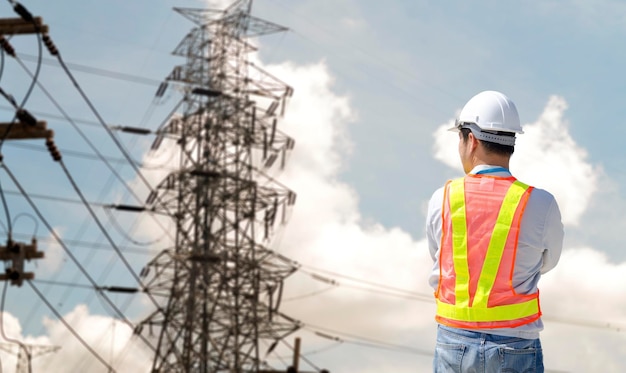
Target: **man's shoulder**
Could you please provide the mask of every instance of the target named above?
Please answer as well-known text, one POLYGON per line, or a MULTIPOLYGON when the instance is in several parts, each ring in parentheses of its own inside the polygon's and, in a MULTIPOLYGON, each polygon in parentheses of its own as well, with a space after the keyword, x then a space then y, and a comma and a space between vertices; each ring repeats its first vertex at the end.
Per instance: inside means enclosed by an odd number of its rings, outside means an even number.
POLYGON ((546 190, 541 188, 535 187, 534 186, 531 192, 530 198, 533 199, 540 201, 544 203, 550 202, 552 201, 556 201, 556 200, 553 194, 546 190))
POLYGON ((445 186, 441 186, 433 192, 430 198, 429 203, 429 207, 431 208, 436 207, 440 207, 443 200, 445 186))
POLYGON ((556 199, 553 194, 548 191, 544 189, 534 187, 532 190, 527 203, 526 210, 527 214, 537 216, 535 217, 552 215, 559 216, 560 220, 560 212, 558 204, 556 199))

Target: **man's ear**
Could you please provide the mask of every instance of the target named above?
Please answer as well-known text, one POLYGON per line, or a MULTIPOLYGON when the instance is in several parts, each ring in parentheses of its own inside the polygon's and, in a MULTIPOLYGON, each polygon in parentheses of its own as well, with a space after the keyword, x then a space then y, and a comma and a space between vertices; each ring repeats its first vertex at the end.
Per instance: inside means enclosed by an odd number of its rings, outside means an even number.
POLYGON ((471 131, 468 135, 468 141, 470 144, 470 150, 473 151, 477 148, 479 144, 479 140, 474 136, 472 132, 471 131))

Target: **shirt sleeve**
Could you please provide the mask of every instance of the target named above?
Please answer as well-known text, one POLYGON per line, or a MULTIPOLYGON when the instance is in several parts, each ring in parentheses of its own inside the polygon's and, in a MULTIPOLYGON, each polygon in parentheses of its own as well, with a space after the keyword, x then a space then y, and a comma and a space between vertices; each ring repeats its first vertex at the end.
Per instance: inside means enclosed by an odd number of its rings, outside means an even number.
POLYGON ((560 258, 562 250, 564 234, 564 230, 558 205, 555 199, 553 199, 547 212, 544 227, 544 233, 543 242, 544 248, 542 262, 541 273, 543 274, 554 268, 557 264, 560 258))
POLYGON ((434 192, 429 202, 426 223, 426 231, 428 242, 429 251, 432 259, 436 261, 437 259, 439 247, 441 241, 442 229, 441 218, 444 189, 440 188, 434 192))

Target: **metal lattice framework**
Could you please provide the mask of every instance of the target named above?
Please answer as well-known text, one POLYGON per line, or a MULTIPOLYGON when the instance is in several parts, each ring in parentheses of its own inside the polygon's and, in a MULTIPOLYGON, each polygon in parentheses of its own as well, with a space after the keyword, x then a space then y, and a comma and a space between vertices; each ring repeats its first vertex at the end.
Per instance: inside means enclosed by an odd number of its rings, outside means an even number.
POLYGON ((160 183, 147 202, 157 212, 175 212, 176 242, 173 248, 165 249, 148 264, 142 273, 149 293, 167 298, 161 307, 139 324, 138 331, 158 336, 152 372, 259 372, 265 351, 260 351, 260 341, 265 340, 271 345, 297 329, 298 324, 278 311, 284 279, 296 269, 291 261, 268 249, 274 228, 285 222, 289 208, 295 201, 295 194, 268 175, 270 169, 284 165, 286 155, 295 142, 276 129, 277 113, 282 113, 286 98, 292 94, 291 88, 248 61, 248 53, 255 50, 246 38, 285 30, 284 28, 250 16, 251 0, 239 0, 223 11, 174 8, 197 25, 175 49, 174 54, 186 57, 186 63, 174 69, 167 80, 182 86, 184 95, 184 110, 161 128, 156 144, 164 137, 176 137, 180 150, 180 166, 160 183))

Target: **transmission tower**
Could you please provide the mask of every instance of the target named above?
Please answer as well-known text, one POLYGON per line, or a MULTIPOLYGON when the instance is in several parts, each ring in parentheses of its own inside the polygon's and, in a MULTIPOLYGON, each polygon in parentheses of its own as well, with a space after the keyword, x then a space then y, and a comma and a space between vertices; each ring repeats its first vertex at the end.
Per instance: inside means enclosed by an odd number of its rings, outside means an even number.
POLYGON ((147 203, 154 211, 172 214, 176 225, 175 246, 162 251, 142 270, 147 292, 166 296, 163 305, 138 325, 137 331, 157 338, 152 372, 222 372, 237 373, 261 371, 268 348, 299 328, 298 323, 278 311, 284 279, 296 270, 292 262, 268 249, 274 228, 285 222, 288 211, 295 201, 295 194, 268 175, 274 169, 284 165, 286 156, 295 141, 277 130, 277 117, 283 110, 286 98, 292 94, 292 89, 248 60, 249 53, 256 50, 247 38, 287 30, 282 27, 250 15, 252 0, 238 0, 224 10, 173 8, 196 25, 175 49, 174 54, 187 58, 185 64, 175 67, 166 81, 181 87, 184 96, 182 113, 172 116, 160 130, 152 148, 158 148, 164 138, 176 138, 180 156, 179 170, 169 174, 148 197, 147 203))
POLYGON ((15 372, 18 373, 32 373, 32 367, 31 362, 33 358, 58 351, 61 347, 57 346, 30 345, 19 342, 18 344, 12 343, 11 344, 5 343, 0 343, 0 349, 1 349, 12 354, 17 354, 17 364, 15 372), (14 347, 18 346, 18 352, 14 352, 14 347))

